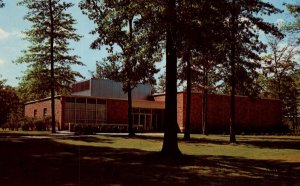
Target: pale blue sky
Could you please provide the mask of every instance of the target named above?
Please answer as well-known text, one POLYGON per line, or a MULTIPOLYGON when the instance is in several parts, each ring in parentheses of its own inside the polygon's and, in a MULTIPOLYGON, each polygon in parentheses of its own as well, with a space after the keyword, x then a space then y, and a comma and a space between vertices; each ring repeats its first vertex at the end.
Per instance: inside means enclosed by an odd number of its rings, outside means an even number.
MULTIPOLYGON (((12 62, 22 55, 21 50, 25 50, 28 45, 27 41, 23 40, 21 32, 25 30, 30 28, 30 23, 23 20, 23 17, 26 13, 26 9, 23 7, 16 6, 17 0, 4 0, 6 6, 0 10, 0 75, 2 75, 1 79, 7 79, 7 85, 17 86, 19 80, 15 78, 22 76, 22 71, 26 71, 26 65, 17 65, 12 62)), ((96 50, 92 50, 88 47, 92 41, 94 36, 91 36, 89 33, 94 26, 93 22, 90 21, 86 16, 82 14, 80 9, 78 8, 78 4, 79 0, 67 0, 74 3, 75 5, 70 11, 79 24, 75 25, 78 30, 78 34, 83 36, 80 42, 72 43, 72 47, 77 55, 81 56, 81 61, 87 65, 84 67, 74 67, 74 69, 82 73, 82 75, 88 78, 90 77, 89 70, 94 71, 96 61, 102 59, 106 54, 104 47, 102 51, 96 50)), ((267 19, 268 21, 275 22, 279 20, 286 20, 291 17, 285 12, 280 15, 273 15, 267 19)), ((276 7, 283 8, 282 6, 283 2, 295 3, 295 2, 299 3, 299 0, 272 0, 267 2, 275 3, 274 4, 276 7)))
MULTIPOLYGON (((17 86, 19 80, 15 78, 22 76, 22 71, 26 71, 26 64, 22 65, 13 63, 12 62, 22 55, 21 51, 25 49, 28 44, 28 42, 23 39, 21 32, 25 30, 30 28, 30 23, 22 19, 26 13, 26 9, 24 7, 16 6, 17 0, 4 0, 5 4, 6 4, 4 8, 0 9, 0 75, 2 75, 2 79, 7 79, 7 85, 17 86)), ((80 41, 72 44, 71 48, 75 48, 73 52, 81 57, 81 61, 87 65, 85 66, 74 66, 74 70, 81 72, 83 76, 89 78, 90 76, 89 70, 95 71, 95 66, 96 61, 102 59, 106 54, 105 50, 101 51, 97 50, 90 50, 89 45, 93 40, 93 36, 88 33, 94 28, 93 22, 89 20, 86 16, 82 14, 80 9, 78 8, 78 4, 79 0, 67 0, 74 3, 75 5, 70 11, 75 19, 77 20, 77 24, 74 27, 78 29, 77 34, 84 36, 80 41)))

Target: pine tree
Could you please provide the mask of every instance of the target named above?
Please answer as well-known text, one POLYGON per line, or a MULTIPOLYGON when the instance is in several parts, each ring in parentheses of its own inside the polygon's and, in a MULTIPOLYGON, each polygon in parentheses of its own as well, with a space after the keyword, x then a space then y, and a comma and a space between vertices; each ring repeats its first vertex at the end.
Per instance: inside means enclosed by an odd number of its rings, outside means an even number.
POLYGON ((42 96, 51 94, 52 132, 55 133, 55 104, 54 99, 55 93, 58 94, 70 90, 71 83, 75 82, 75 77, 82 77, 80 73, 76 72, 71 69, 71 65, 83 65, 83 63, 78 60, 78 56, 69 54, 72 49, 68 47, 70 40, 79 41, 80 36, 75 33, 76 29, 73 27, 76 22, 66 10, 72 7, 72 3, 61 2, 60 0, 23 0, 18 3, 18 5, 27 7, 28 11, 24 18, 26 20, 32 23, 32 25, 30 29, 24 32, 26 41, 27 39, 31 44, 27 49, 23 51, 23 56, 16 60, 17 63, 29 63, 27 72, 23 78, 24 82, 20 83, 22 84, 34 93, 34 89, 43 92, 42 96))
POLYGON ((300 32, 300 4, 298 3, 296 4, 286 4, 286 6, 290 13, 295 19, 293 22, 289 22, 284 25, 283 29, 289 33, 290 34, 295 34, 295 35, 298 39, 298 44, 300 41, 300 37, 298 35, 300 32))
POLYGON ((5 5, 6 4, 2 1, 4 0, 0 0, 0 8, 4 7, 5 5))
POLYGON ((235 96, 240 79, 239 75, 241 71, 239 70, 244 70, 244 74, 247 78, 254 74, 259 65, 257 62, 260 59, 259 54, 265 50, 265 45, 259 38, 259 31, 279 37, 283 37, 282 33, 278 29, 275 25, 265 22, 263 18, 257 16, 258 14, 267 15, 282 12, 271 4, 258 0, 245 1, 243 0, 230 0, 226 9, 228 9, 229 22, 223 22, 227 25, 227 29, 223 31, 229 35, 224 40, 225 48, 230 51, 227 58, 228 60, 223 63, 224 65, 223 69, 226 74, 230 74, 225 80, 231 86, 230 95, 230 143, 236 143, 235 134, 235 96))
POLYGON ((209 84, 211 85, 215 78, 211 77, 216 75, 214 72, 218 62, 219 63, 223 60, 220 55, 220 44, 224 37, 223 32, 224 28, 223 25, 225 14, 224 16, 222 9, 225 2, 217 1, 196 1, 187 0, 179 2, 179 9, 178 7, 180 17, 179 24, 179 37, 180 42, 179 51, 179 73, 178 78, 182 81, 186 81, 187 86, 186 91, 187 91, 186 118, 185 133, 184 138, 189 140, 190 116, 191 88, 191 84, 203 85, 204 89, 203 104, 203 118, 202 125, 203 133, 205 133, 205 126, 207 115, 207 95, 208 91, 207 88, 209 84))

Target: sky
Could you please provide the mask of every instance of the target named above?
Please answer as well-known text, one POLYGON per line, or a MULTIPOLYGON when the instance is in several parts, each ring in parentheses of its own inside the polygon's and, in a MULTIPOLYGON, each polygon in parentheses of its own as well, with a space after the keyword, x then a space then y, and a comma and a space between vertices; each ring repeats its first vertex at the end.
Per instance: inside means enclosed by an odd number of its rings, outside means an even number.
MULTIPOLYGON (((17 6, 16 3, 20 0, 4 0, 5 4, 4 8, 0 9, 0 79, 7 79, 6 85, 17 86, 19 81, 18 77, 22 77, 23 73, 26 69, 26 64, 16 64, 12 62, 22 55, 22 50, 25 50, 29 43, 23 39, 22 32, 23 31, 30 29, 30 23, 24 20, 23 18, 27 11, 25 7, 17 6)), ((89 32, 95 27, 94 23, 87 18, 78 7, 79 0, 67 0, 74 3, 75 5, 70 11, 75 19, 77 20, 77 24, 73 26, 78 29, 77 33, 83 37, 79 42, 71 43, 71 48, 74 48, 74 54, 79 55, 82 61, 86 66, 82 67, 74 66, 73 69, 79 72, 88 79, 92 76, 89 71, 95 71, 96 67, 96 62, 106 56, 105 48, 98 50, 93 50, 89 48, 91 42, 94 40, 95 36, 90 35, 89 32)), ((273 15, 266 18, 267 21, 275 23, 278 22, 283 22, 291 18, 286 11, 279 15, 273 15)), ((273 3, 277 8, 284 9, 283 3, 285 2, 294 4, 300 2, 299 0, 270 0, 267 2, 273 3)), ((157 66, 163 66, 162 64, 157 66)))

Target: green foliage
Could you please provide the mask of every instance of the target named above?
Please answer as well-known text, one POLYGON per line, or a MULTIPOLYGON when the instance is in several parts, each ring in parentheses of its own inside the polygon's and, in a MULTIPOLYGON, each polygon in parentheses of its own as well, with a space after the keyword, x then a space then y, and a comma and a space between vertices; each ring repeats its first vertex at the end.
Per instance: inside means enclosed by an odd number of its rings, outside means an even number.
MULTIPOLYGON (((231 43, 234 42, 235 50, 235 75, 234 80, 236 84, 236 94, 251 96, 257 96, 260 89, 259 85, 255 82, 258 77, 257 71, 260 67, 259 60, 260 62, 260 54, 266 50, 266 46, 263 42, 259 37, 260 33, 269 34, 279 38, 283 38, 283 35, 275 25, 264 21, 262 17, 257 15, 269 15, 282 12, 271 4, 260 1, 236 1, 236 5, 234 8, 236 15, 236 23, 234 37, 234 41, 232 41, 232 29, 233 23, 229 22, 227 28, 228 31, 225 31, 227 36, 224 41, 224 45, 223 49, 231 51, 231 43)), ((224 74, 225 80, 224 78, 225 87, 232 84, 231 79, 227 75, 231 68, 229 53, 228 52, 226 59, 223 63, 222 71, 220 71, 224 74)), ((229 11, 231 11, 232 7, 229 7, 229 11)))
MULTIPOLYGON (((0 79, 0 88, 4 88, 5 84, 7 80, 5 79, 0 79)), ((2 78, 1 74, 0 77, 2 78)))
MULTIPOLYGON (((182 7, 178 9, 190 13, 180 12, 178 17, 181 19, 179 25, 184 25, 179 30, 180 36, 179 57, 183 57, 184 52, 188 49, 191 54, 191 64, 192 82, 199 84, 205 85, 204 80, 204 75, 207 70, 208 76, 207 86, 216 88, 223 93, 229 93, 231 85, 231 76, 230 53, 232 49, 232 30, 233 26, 231 21, 233 7, 235 11, 235 31, 234 35, 235 57, 234 59, 236 64, 235 72, 236 90, 236 94, 251 96, 257 96, 261 88, 256 81, 259 75, 257 71, 260 67, 259 61, 261 53, 265 51, 266 46, 259 37, 260 31, 266 34, 274 35, 277 37, 284 37, 276 26, 265 21, 260 15, 268 15, 282 12, 271 4, 260 1, 250 1, 236 0, 234 8, 231 2, 223 1, 182 1, 182 7), (202 11, 195 11, 194 8, 196 8, 202 11)), ((181 59, 179 78, 185 81, 186 77, 186 66, 185 61, 181 59)))
POLYGON ((184 24, 179 30, 179 38, 180 42, 178 54, 180 59, 179 70, 179 78, 181 81, 185 81, 187 77, 187 60, 191 62, 191 67, 190 71, 191 75, 191 84, 198 85, 200 84, 204 86, 214 86, 216 82, 220 80, 220 76, 218 76, 216 69, 217 65, 223 61, 225 56, 220 51, 220 47, 225 36, 223 24, 225 16, 220 8, 226 5, 224 2, 210 1, 183 1, 179 10, 184 11, 179 13, 180 25, 184 24), (209 79, 206 83, 205 79, 209 79))
POLYGON ((43 119, 36 119, 38 120, 34 120, 33 124, 36 130, 38 131, 42 131, 46 130, 46 127, 44 123, 43 119))
POLYGON ((2 125, 9 121, 10 117, 17 111, 19 104, 19 99, 15 90, 15 89, 9 86, 5 85, 5 80, 0 80, 0 116, 1 114, 0 121, 0 125, 2 125))
POLYGON ((20 118, 20 121, 19 119, 18 123, 23 131, 34 131, 32 130, 41 131, 46 131, 50 130, 51 126, 51 117, 40 118, 36 118, 22 117, 24 118, 20 118))
POLYGON ((142 18, 142 9, 141 5, 135 1, 129 1, 125 0, 117 1, 102 1, 93 0, 89 1, 81 1, 80 6, 84 14, 88 15, 89 18, 95 22, 96 28, 91 33, 98 36, 96 40, 91 45, 91 49, 99 49, 103 46, 107 46, 106 50, 109 54, 109 56, 103 59, 103 61, 97 65, 96 77, 103 77, 117 81, 122 82, 123 86, 123 91, 128 94, 128 124, 129 134, 133 136, 132 123, 132 104, 131 91, 136 87, 138 83, 147 83, 154 84, 155 80, 153 75, 159 71, 155 67, 154 63, 161 60, 161 50, 160 45, 154 45, 152 40, 148 40, 148 31, 147 27, 143 27, 140 21, 142 18))
POLYGON ((152 42, 146 39, 147 35, 147 30, 139 25, 141 13, 140 5, 136 4, 136 2, 124 1, 120 1, 116 2, 112 1, 104 1, 100 2, 92 0, 89 4, 82 0, 80 5, 84 13, 88 15, 90 19, 94 21, 97 26, 91 33, 99 37, 91 44, 91 48, 95 49, 99 49, 104 45, 110 55, 108 57, 97 63, 96 77, 107 78, 122 82, 124 91, 126 92, 130 91, 139 83, 149 83, 153 84, 155 81, 152 75, 158 71, 155 68, 154 63, 160 61, 161 57, 161 48, 152 45, 152 42))
POLYGON ((284 41, 279 39, 273 38, 269 38, 269 53, 262 57, 264 61, 263 68, 263 74, 265 77, 264 81, 264 85, 263 95, 266 96, 282 100, 283 104, 283 116, 289 118, 294 121, 298 114, 298 109, 300 92, 299 87, 299 65, 296 61, 300 51, 297 47, 297 44, 290 43, 286 44, 283 44, 284 41))
POLYGON ((19 120, 21 127, 22 130, 25 131, 30 131, 34 130, 34 126, 33 119, 34 118, 24 117, 23 118, 19 120))
MULTIPOLYGON (((258 0, 237 0, 232 2, 220 0, 216 1, 200 1, 188 0, 180 1, 174 0, 162 1, 138 0, 128 1, 124 0, 118 1, 100 1, 92 0, 86 1, 82 0, 81 7, 84 11, 98 26, 90 33, 99 35, 98 39, 93 42, 91 47, 98 49, 102 46, 106 46, 111 55, 103 61, 101 68, 102 72, 108 71, 111 79, 121 79, 127 87, 136 80, 135 76, 143 77, 140 71, 136 71, 135 64, 139 64, 140 56, 145 56, 151 59, 152 55, 148 55, 160 50, 165 46, 166 60, 166 128, 163 148, 169 149, 163 152, 178 152, 176 140, 177 126, 176 112, 177 58, 182 58, 186 55, 190 55, 193 62, 196 58, 194 65, 199 74, 203 73, 203 67, 209 68, 211 78, 208 83, 215 84, 223 77, 224 87, 229 87, 237 84, 237 93, 245 95, 256 95, 260 87, 255 84, 258 75, 256 71, 260 66, 258 62, 260 58, 259 54, 265 50, 265 45, 259 38, 260 31, 278 37, 284 37, 276 26, 265 21, 261 15, 269 15, 282 12, 271 4, 258 0), (114 52, 116 47, 120 52, 114 52), (236 66, 233 71, 232 65, 236 66)), ((187 60, 182 60, 184 64, 187 60)))
MULTIPOLYGON (((284 29, 290 33, 297 34, 295 35, 299 34, 300 30, 300 7, 299 3, 297 4, 286 4, 286 6, 290 13, 295 19, 295 21, 293 22, 288 23, 284 25, 283 29, 284 29)), ((299 36, 298 38, 298 44, 299 42, 299 36)))
POLYGON ((0 8, 3 8, 5 5, 6 4, 2 1, 4 0, 0 0, 0 8))
POLYGON ((166 89, 166 74, 164 73, 165 74, 161 74, 158 78, 158 82, 156 86, 155 87, 155 93, 165 93, 166 89))
POLYGON ((24 19, 32 23, 32 27, 28 30, 24 31, 25 39, 29 41, 31 44, 27 49, 23 51, 23 56, 18 58, 15 62, 18 63, 24 63, 28 64, 28 68, 24 75, 21 79, 20 88, 26 98, 27 97, 37 99, 45 97, 50 95, 51 85, 51 63, 54 62, 55 90, 57 94, 61 94, 70 91, 70 84, 74 83, 76 77, 82 77, 80 73, 76 72, 71 69, 71 65, 83 65, 83 63, 78 60, 80 56, 74 55, 70 55, 69 53, 72 49, 68 47, 70 41, 78 41, 81 37, 75 33, 76 29, 72 26, 77 23, 66 10, 74 5, 71 3, 62 2, 59 0, 42 0, 38 1, 30 0, 22 0, 17 5, 24 6, 28 9, 28 13, 25 15, 24 19), (53 57, 51 53, 51 42, 53 39, 53 57), (53 22, 51 22, 51 17, 53 17, 53 22), (53 28, 53 33, 49 31, 53 28), (51 4, 51 9, 49 8, 51 4))
POLYGON ((110 75, 106 73, 110 72, 112 71, 109 69, 107 69, 109 70, 105 69, 111 67, 108 65, 106 65, 101 62, 97 62, 96 65, 96 71, 93 75, 94 78, 103 79, 107 79, 109 76, 110 75))

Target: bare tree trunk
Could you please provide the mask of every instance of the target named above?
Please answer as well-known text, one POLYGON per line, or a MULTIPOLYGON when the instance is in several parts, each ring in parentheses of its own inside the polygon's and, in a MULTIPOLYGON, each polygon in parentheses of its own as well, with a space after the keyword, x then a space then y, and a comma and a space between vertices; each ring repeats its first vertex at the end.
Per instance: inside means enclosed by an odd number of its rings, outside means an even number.
POLYGON ((185 59, 187 63, 187 69, 186 76, 187 74, 187 79, 186 102, 186 118, 184 134, 184 140, 190 140, 190 130, 191 116, 190 112, 191 114, 191 65, 190 56, 190 52, 188 49, 185 59))
POLYGON ((131 85, 128 85, 128 130, 129 136, 134 136, 135 134, 133 128, 132 110, 132 90, 129 86, 131 85))
POLYGON ((176 11, 175 13, 176 1, 174 0, 169 0, 167 10, 167 14, 169 25, 167 28, 166 39, 166 83, 165 110, 164 133, 164 137, 163 144, 161 152, 164 156, 169 157, 176 157, 182 154, 181 153, 178 147, 177 136, 178 129, 177 118, 177 64, 176 41, 176 26, 173 21, 176 21, 176 11))
POLYGON ((231 42, 231 54, 230 58, 231 74, 231 86, 230 105, 230 143, 236 143, 235 132, 235 94, 236 88, 235 67, 235 65, 236 45, 235 47, 236 39, 236 12, 235 7, 236 5, 235 0, 233 0, 232 3, 232 14, 231 21, 232 25, 231 42))
POLYGON ((52 133, 56 133, 56 129, 55 114, 55 98, 54 100, 55 94, 55 85, 54 68, 54 24, 53 11, 52 2, 53 1, 49 0, 48 1, 50 12, 50 28, 51 26, 50 33, 50 53, 51 71, 51 108, 52 118, 51 123, 52 129, 52 133))
MULTIPOLYGON (((132 110, 132 90, 131 86, 130 81, 127 82, 128 100, 128 130, 129 136, 134 136, 135 134, 133 128, 132 110)), ((134 40, 133 39, 133 32, 132 19, 131 17, 128 21, 129 27, 129 33, 130 41, 134 40)), ((131 79, 131 69, 127 68, 128 75, 131 79)), ((131 45, 130 51, 131 49, 131 51, 132 56, 134 52, 131 45)), ((132 63, 133 58, 131 56, 131 61, 127 61, 127 63, 132 63)))
POLYGON ((204 71, 204 80, 203 82, 204 88, 202 102, 202 134, 205 135, 207 134, 207 129, 206 131, 207 123, 207 104, 208 106, 207 101, 208 93, 207 86, 208 76, 207 69, 205 66, 204 71))

